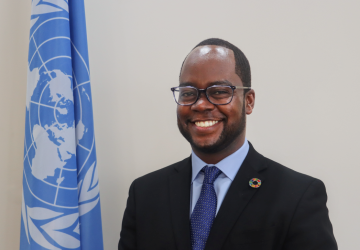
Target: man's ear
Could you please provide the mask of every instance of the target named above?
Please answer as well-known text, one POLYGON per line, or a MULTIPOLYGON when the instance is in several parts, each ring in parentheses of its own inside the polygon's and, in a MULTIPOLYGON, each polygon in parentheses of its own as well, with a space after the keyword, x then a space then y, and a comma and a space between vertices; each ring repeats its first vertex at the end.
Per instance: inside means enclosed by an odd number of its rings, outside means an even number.
POLYGON ((247 115, 250 115, 252 112, 254 108, 255 102, 255 91, 252 89, 250 90, 246 93, 244 99, 245 97, 245 111, 247 115))

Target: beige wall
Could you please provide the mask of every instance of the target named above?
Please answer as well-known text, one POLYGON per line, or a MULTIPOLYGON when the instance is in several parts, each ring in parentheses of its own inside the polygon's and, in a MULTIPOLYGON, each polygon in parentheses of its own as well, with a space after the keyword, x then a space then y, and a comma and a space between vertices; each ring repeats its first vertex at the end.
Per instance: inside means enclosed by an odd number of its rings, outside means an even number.
MULTIPOLYGON (((356 1, 303 0, 293 1, 184 1, 162 1, 86 0, 89 47, 101 196, 105 249, 116 249, 122 216, 130 183, 137 177, 182 159, 190 154, 190 148, 177 129, 174 103, 169 88, 177 85, 179 69, 183 59, 192 47, 205 38, 218 37, 228 40, 242 49, 249 59, 252 68, 253 86, 256 92, 256 104, 254 112, 249 118, 247 137, 260 153, 291 168, 318 178, 325 182, 329 198, 328 205, 339 249, 359 250, 360 198, 359 178, 360 124, 360 3, 356 1), (159 96, 156 102, 152 98, 155 94, 159 96)), ((27 40, 29 32, 30 1, 1 0, 0 5, 0 167, 0 241, 4 249, 18 249, 19 242, 22 169, 27 61, 27 40)))

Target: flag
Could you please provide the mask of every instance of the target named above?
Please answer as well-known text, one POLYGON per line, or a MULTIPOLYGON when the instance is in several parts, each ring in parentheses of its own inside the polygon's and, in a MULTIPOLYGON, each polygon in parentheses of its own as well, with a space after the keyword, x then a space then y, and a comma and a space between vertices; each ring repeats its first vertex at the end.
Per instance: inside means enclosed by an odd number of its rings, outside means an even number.
POLYGON ((32 0, 29 43, 27 90, 26 99, 26 113, 23 168, 23 190, 21 216, 20 250, 41 250, 45 249, 58 250, 66 249, 101 250, 103 246, 98 176, 93 121, 91 91, 84 4, 84 0, 32 0))

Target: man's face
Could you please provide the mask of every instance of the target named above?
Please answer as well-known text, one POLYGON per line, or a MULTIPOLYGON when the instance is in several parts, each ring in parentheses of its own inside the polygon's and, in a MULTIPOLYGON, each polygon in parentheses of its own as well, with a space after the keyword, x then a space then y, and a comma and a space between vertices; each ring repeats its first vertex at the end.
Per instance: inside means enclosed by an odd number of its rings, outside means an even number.
MULTIPOLYGON (((188 140, 193 149, 206 153, 214 153, 222 150, 239 140, 240 136, 244 131, 245 125, 245 118, 244 95, 242 89, 235 89, 232 101, 226 105, 214 105, 207 100, 206 96, 202 93, 197 102, 190 106, 182 106, 178 105, 177 112, 178 127, 183 136, 188 140)), ((223 47, 211 45, 212 46, 203 46, 195 48, 188 56, 185 61, 180 76, 180 86, 193 86, 199 89, 204 89, 213 85, 224 85, 243 86, 241 79, 235 72, 235 61, 233 51, 223 47)))

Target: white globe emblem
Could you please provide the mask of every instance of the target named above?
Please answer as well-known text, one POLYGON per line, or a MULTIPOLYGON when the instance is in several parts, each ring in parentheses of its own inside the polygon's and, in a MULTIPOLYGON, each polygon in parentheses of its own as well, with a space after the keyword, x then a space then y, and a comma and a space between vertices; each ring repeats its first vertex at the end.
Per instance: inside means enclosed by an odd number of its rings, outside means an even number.
MULTIPOLYGON (((31 143, 27 150, 28 166, 25 170, 25 177, 29 188, 37 199, 51 206, 73 208, 77 207, 78 188, 77 179, 77 164, 82 171, 90 157, 76 157, 76 150, 81 150, 83 155, 90 155, 94 147, 93 131, 88 132, 88 128, 84 125, 83 108, 91 104, 85 85, 89 82, 89 77, 78 84, 76 77, 71 71, 71 67, 66 67, 55 69, 57 65, 71 65, 71 55, 63 54, 50 58, 37 67, 28 72, 27 110, 28 114, 28 129, 26 138, 27 144, 31 143), (74 94, 78 110, 76 118, 74 111, 74 94), (32 186, 37 188, 32 190, 32 186)), ((43 48, 50 47, 54 48, 59 47, 63 43, 69 43, 69 37, 52 37, 42 42, 31 58, 44 57, 40 54, 43 48)), ((30 68, 34 61, 30 60, 29 64, 30 68)), ((53 20, 61 23, 66 20, 53 20)), ((87 69, 85 62, 83 67, 87 69)), ((95 170, 93 165, 91 171, 95 170)), ((37 32, 41 31, 41 26, 37 32)))

